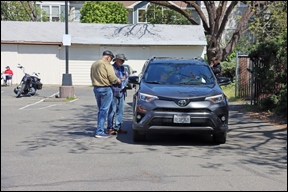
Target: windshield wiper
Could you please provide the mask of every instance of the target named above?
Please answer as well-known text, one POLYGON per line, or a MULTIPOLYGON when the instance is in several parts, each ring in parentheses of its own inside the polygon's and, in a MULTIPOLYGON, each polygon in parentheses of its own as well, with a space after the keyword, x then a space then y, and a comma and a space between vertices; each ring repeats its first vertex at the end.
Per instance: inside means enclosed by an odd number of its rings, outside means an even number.
POLYGON ((153 84, 161 84, 159 82, 153 81, 145 81, 146 83, 153 84))

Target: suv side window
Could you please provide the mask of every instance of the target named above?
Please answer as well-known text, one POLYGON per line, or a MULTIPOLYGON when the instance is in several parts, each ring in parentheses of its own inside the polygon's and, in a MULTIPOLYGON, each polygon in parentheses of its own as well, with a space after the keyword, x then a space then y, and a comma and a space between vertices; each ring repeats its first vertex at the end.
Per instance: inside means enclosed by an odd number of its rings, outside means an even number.
POLYGON ((143 66, 141 71, 138 76, 139 78, 139 83, 141 81, 143 74, 149 62, 149 60, 145 61, 145 62, 143 66))

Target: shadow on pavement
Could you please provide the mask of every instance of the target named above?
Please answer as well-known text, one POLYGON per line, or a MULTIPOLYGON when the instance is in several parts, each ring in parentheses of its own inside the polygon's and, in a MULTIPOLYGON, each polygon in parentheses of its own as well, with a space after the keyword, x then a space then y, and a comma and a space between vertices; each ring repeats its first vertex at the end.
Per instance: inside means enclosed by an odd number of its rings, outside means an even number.
MULTIPOLYGON (((42 151, 45 148, 57 147, 57 150, 61 149, 69 153, 81 154, 84 153, 120 153, 132 155, 139 152, 144 153, 155 152, 169 154, 179 157, 188 156, 194 157, 193 151, 197 150, 201 150, 201 156, 196 156, 199 158, 208 158, 211 156, 221 154, 222 157, 239 154, 246 157, 238 160, 244 163, 250 163, 261 164, 271 166, 271 172, 275 171, 272 167, 287 168, 287 128, 280 130, 269 124, 261 121, 251 120, 246 117, 245 113, 239 112, 241 105, 230 105, 228 138, 226 144, 216 145, 213 143, 210 135, 186 134, 188 135, 147 135, 147 141, 139 143, 133 142, 132 119, 132 107, 128 102, 125 106, 125 113, 123 117, 122 129, 129 131, 127 134, 119 134, 108 139, 94 138, 97 122, 97 108, 94 102, 92 105, 84 105, 72 107, 69 111, 75 112, 68 117, 70 118, 52 120, 42 120, 41 124, 49 125, 49 129, 40 136, 31 136, 23 141, 18 145, 26 145, 30 152, 42 151), (139 146, 137 149, 131 146, 139 146)), ((65 113, 67 109, 58 108, 56 109, 46 109, 53 113, 65 113)))

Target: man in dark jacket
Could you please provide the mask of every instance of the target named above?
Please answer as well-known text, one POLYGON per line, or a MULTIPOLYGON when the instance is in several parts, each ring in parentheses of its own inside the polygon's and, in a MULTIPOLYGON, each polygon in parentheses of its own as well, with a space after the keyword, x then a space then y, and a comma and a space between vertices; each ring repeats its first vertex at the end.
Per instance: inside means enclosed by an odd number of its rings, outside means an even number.
POLYGON ((218 59, 215 57, 213 57, 211 61, 214 63, 212 65, 211 63, 211 68, 213 72, 217 79, 218 80, 221 75, 222 68, 219 62, 218 63, 218 59))
MULTIPOLYGON (((121 125, 124 112, 125 98, 126 96, 127 98, 127 93, 125 83, 127 81, 124 81, 120 84, 113 84, 112 88, 113 94, 113 99, 108 112, 108 123, 107 128, 108 134, 113 135, 117 134, 118 133, 126 133, 128 132, 122 129, 121 130, 121 125), (115 125, 113 128, 113 120, 115 117, 115 125)), ((123 65, 126 59, 127 60, 124 54, 117 54, 114 60, 112 60, 116 62, 111 66, 113 66, 116 77, 119 78, 125 77, 126 80, 128 77, 128 73, 123 65)))

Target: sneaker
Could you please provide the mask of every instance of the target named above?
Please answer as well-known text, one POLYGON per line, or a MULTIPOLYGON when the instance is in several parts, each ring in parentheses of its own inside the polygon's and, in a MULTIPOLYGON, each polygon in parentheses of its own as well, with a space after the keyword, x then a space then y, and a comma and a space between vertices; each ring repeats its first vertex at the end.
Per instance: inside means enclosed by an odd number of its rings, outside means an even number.
POLYGON ((117 130, 117 133, 127 133, 127 131, 123 130, 120 128, 121 129, 117 130))
POLYGON ((117 133, 117 132, 111 129, 110 129, 107 131, 109 135, 116 135, 117 133))
POLYGON ((98 138, 109 138, 111 136, 108 134, 103 133, 98 135, 96 133, 95 137, 98 138))

